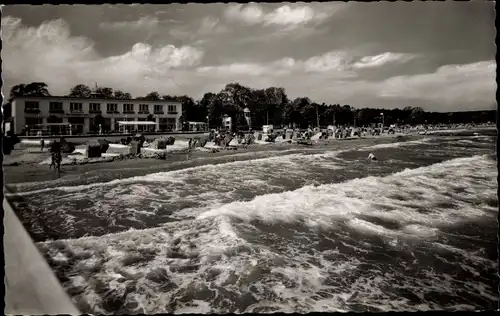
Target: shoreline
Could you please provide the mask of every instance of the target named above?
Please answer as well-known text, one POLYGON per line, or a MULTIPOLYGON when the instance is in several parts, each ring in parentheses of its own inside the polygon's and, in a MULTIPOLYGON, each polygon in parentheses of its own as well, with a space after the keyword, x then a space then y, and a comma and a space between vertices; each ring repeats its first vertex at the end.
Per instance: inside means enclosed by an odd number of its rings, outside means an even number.
POLYGON ((33 146, 22 145, 15 149, 10 156, 5 156, 3 168, 5 176, 5 187, 10 191, 10 184, 25 184, 31 186, 47 186, 52 187, 64 185, 87 184, 94 183, 97 178, 99 182, 138 176, 143 176, 151 173, 172 171, 209 164, 215 164, 243 160, 248 160, 248 156, 255 154, 255 158, 263 158, 307 150, 311 152, 329 150, 355 150, 357 147, 411 141, 428 137, 471 136, 475 131, 484 136, 496 136, 496 128, 482 128, 467 131, 470 135, 457 135, 427 134, 384 135, 321 140, 310 146, 286 143, 253 144, 247 147, 238 147, 234 150, 221 150, 217 152, 194 150, 189 154, 190 159, 187 159, 188 154, 187 150, 171 152, 167 153, 166 159, 146 158, 135 158, 107 160, 90 163, 62 165, 60 178, 54 170, 49 170, 48 166, 39 163, 51 156, 48 152, 41 152, 33 146), (17 165, 11 165, 16 160, 16 156, 22 161, 17 165), (397 138, 402 135, 402 139, 397 138))
MULTIPOLYGON (((241 160, 246 160, 246 156, 254 154, 260 158, 275 156, 307 150, 312 152, 317 151, 354 149, 360 146, 364 146, 400 142, 395 135, 372 138, 363 138, 321 141, 311 146, 283 143, 271 143, 264 145, 252 145, 246 148, 239 148, 235 150, 223 150, 214 153, 196 150, 191 152, 189 161, 187 158, 188 152, 169 152, 165 160, 150 158, 137 158, 81 164, 62 165, 60 177, 46 165, 42 165, 38 162, 21 164, 16 166, 3 165, 4 170, 6 187, 10 184, 31 183, 55 182, 60 183, 72 182, 80 178, 85 178, 77 182, 89 182, 98 177, 112 179, 138 176, 142 176, 150 173, 171 171, 204 165, 208 163, 216 164, 241 160)), ((410 141, 426 137, 421 135, 409 135, 404 137, 404 141, 410 141)), ((44 154, 48 157, 48 153, 38 153, 42 158, 44 154)))

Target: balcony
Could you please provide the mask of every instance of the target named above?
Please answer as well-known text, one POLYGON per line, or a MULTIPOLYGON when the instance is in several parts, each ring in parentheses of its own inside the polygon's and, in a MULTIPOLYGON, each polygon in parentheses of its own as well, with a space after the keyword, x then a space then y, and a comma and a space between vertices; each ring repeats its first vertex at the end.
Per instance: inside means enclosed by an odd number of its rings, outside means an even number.
POLYGON ((25 113, 38 114, 40 113, 40 109, 38 108, 25 108, 24 111, 25 113))
POLYGON ((92 114, 100 114, 103 112, 100 110, 89 110, 89 113, 92 114))
POLYGON ((61 108, 51 108, 53 109, 49 109, 49 113, 54 114, 63 114, 65 113, 63 109, 61 108))
POLYGON ((84 116, 88 114, 84 113, 82 109, 72 109, 74 110, 70 110, 67 114, 67 115, 72 116, 84 116))
POLYGON ((177 115, 179 113, 176 111, 168 111, 167 114, 173 115, 177 115))
POLYGON ((135 114, 135 111, 131 110, 125 110, 124 109, 123 114, 135 114))

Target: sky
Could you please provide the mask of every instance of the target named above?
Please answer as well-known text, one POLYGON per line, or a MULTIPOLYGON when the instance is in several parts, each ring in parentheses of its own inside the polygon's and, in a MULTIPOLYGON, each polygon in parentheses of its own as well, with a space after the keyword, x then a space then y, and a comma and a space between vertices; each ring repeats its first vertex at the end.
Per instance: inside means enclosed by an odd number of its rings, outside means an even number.
POLYGON ((276 86, 285 88, 289 98, 308 97, 317 103, 348 104, 357 108, 370 107, 389 108, 420 107, 432 111, 455 111, 496 109, 495 15, 494 4, 483 1, 461 2, 447 1, 443 2, 363 2, 204 4, 138 5, 106 5, 38 6, 18 5, 4 6, 2 12, 2 48, 4 95, 16 84, 40 81, 47 83, 52 95, 64 95, 76 84, 107 86, 141 97, 154 90, 163 95, 188 95, 198 100, 207 92, 219 92, 228 83, 235 82, 257 89, 276 86))

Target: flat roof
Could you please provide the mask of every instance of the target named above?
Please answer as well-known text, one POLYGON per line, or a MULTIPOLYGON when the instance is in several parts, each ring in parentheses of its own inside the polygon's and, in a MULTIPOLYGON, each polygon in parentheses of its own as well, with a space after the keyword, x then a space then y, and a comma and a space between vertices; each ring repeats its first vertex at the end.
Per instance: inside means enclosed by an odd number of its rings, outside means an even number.
POLYGON ((14 97, 14 100, 19 99, 43 99, 48 100, 46 99, 61 100, 85 100, 100 101, 108 103, 117 102, 123 102, 121 103, 131 102, 138 103, 136 102, 159 103, 171 103, 182 104, 182 102, 169 100, 144 100, 140 98, 127 99, 103 98, 97 98, 93 97, 85 98, 80 97, 58 96, 21 96, 19 97, 14 97))

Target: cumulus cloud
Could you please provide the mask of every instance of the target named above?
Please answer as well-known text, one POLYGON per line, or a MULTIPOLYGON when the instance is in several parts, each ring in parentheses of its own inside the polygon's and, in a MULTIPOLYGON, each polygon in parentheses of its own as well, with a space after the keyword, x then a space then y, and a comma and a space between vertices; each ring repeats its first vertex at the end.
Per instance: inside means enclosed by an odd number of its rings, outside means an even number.
POLYGON ((205 76, 210 77, 212 86, 218 84, 217 89, 230 81, 235 81, 254 87, 259 87, 272 85, 285 87, 290 97, 309 96, 317 102, 330 102, 350 104, 356 107, 376 106, 387 107, 421 106, 430 110, 466 110, 491 108, 495 100, 495 73, 496 62, 488 61, 463 65, 450 65, 442 67, 431 73, 408 76, 398 76, 380 81, 365 81, 351 64, 352 58, 342 52, 330 52, 320 56, 314 56, 305 60, 298 60, 288 57, 268 63, 237 63, 219 66, 203 67, 197 69, 199 78, 205 76))
POLYGON ((320 56, 315 56, 308 59, 304 64, 306 72, 341 72, 346 71, 350 68, 349 64, 350 58, 347 53, 339 51, 332 51, 324 54, 320 56))
POLYGON ((198 68, 197 71, 201 73, 216 73, 222 75, 233 75, 262 76, 280 76, 289 75, 292 73, 299 73, 306 75, 309 73, 327 73, 329 77, 346 78, 356 76, 349 68, 349 58, 347 54, 343 52, 334 51, 318 56, 314 56, 305 60, 296 60, 290 57, 286 57, 272 62, 264 63, 235 63, 227 65, 203 67, 198 68))
MULTIPOLYGON (((491 107, 495 100, 495 61, 489 61, 460 65, 448 65, 428 73, 409 76, 402 75, 379 81, 363 78, 366 68, 380 70, 392 63, 403 63, 416 56, 391 52, 355 59, 349 51, 333 51, 300 59, 291 55, 268 62, 244 62, 236 57, 222 65, 201 65, 205 52, 192 46, 176 46, 172 45, 154 46, 143 43, 136 43, 125 53, 113 56, 103 56, 95 49, 93 41, 85 37, 72 36, 66 22, 60 19, 44 23, 38 27, 25 27, 20 19, 6 16, 2 18, 3 58, 3 78, 6 85, 5 95, 14 84, 36 81, 46 82, 53 94, 66 94, 72 86, 81 83, 92 85, 95 81, 100 85, 113 87, 140 96, 154 90, 167 94, 187 94, 199 99, 205 92, 218 92, 227 82, 237 82, 255 88, 278 86, 286 88, 290 98, 309 96, 313 100, 319 102, 350 104, 356 107, 375 106, 421 106, 430 105, 429 109, 452 110, 474 109, 491 107)), ((205 30, 215 29, 221 24, 215 17, 198 21, 193 30, 202 25, 205 30)), ((426 56, 418 56, 417 62, 426 56)))
POLYGON ((462 65, 448 65, 440 67, 433 73, 410 76, 399 76, 387 79, 381 85, 379 96, 387 98, 406 98, 423 99, 433 101, 444 102, 450 104, 457 102, 466 103, 493 104, 495 100, 495 96, 496 84, 495 80, 496 74, 496 61, 483 61, 474 63, 462 65))
POLYGON ((305 75, 311 73, 326 73, 330 77, 345 78, 357 76, 352 69, 352 59, 349 54, 343 51, 332 51, 318 56, 313 56, 304 60, 296 60, 290 57, 286 57, 272 62, 262 64, 256 63, 236 63, 228 65, 204 67, 198 69, 199 72, 214 72, 222 74, 244 74, 252 76, 262 76, 260 75, 278 76, 290 74, 292 71, 296 72, 300 72, 305 75))
POLYGON ((292 7, 288 5, 284 5, 270 12, 266 12, 259 6, 255 4, 246 5, 238 4, 236 5, 232 5, 227 8, 224 14, 228 20, 241 22, 248 25, 262 24, 266 25, 295 26, 301 25, 309 22, 323 20, 330 16, 333 11, 323 12, 314 10, 311 6, 300 6, 292 7))
POLYGON ((352 66, 355 68, 370 68, 379 67, 385 65, 389 63, 404 63, 413 59, 417 56, 413 54, 397 53, 388 52, 373 56, 366 56, 362 58, 352 66))
POLYGON ((230 5, 225 11, 224 15, 228 20, 237 21, 247 24, 252 25, 257 24, 262 22, 265 15, 261 8, 258 5, 252 4, 245 6, 239 4, 234 5, 230 5))
POLYGON ((167 45, 156 48, 144 43, 137 43, 127 52, 120 55, 105 57, 100 56, 94 48, 93 42, 87 38, 71 36, 67 23, 61 19, 43 23, 37 28, 23 26, 21 19, 6 17, 2 19, 3 50, 2 51, 4 78, 13 81, 11 86, 21 82, 36 81, 42 81, 47 83, 53 93, 65 93, 74 85, 79 83, 90 84, 96 81, 100 84, 112 86, 117 89, 123 89, 136 94, 146 93, 148 89, 155 89, 164 90, 172 80, 172 72, 199 65, 203 56, 203 51, 189 46, 176 47, 172 45, 167 45))

